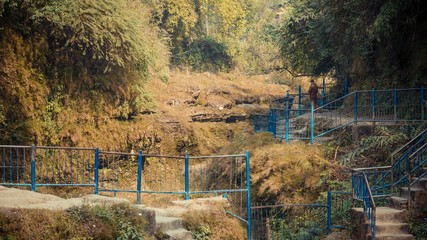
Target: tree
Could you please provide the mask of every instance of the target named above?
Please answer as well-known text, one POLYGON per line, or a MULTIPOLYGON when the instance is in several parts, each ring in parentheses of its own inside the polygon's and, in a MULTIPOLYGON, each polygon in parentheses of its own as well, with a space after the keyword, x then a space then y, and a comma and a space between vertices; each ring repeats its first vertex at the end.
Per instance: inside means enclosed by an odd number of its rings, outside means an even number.
MULTIPOLYGON (((426 76, 425 68, 412 69, 417 58, 427 59, 425 51, 421 57, 419 49, 426 49, 424 38, 427 20, 424 13, 427 7, 426 1, 414 0, 407 1, 391 0, 374 1, 362 0, 341 1, 337 0, 292 0, 285 5, 286 15, 280 30, 282 55, 294 71, 317 74, 334 71, 339 75, 348 73, 352 74, 353 79, 364 79, 370 75, 371 79, 380 78, 394 78, 398 81, 399 75, 404 77, 405 81, 400 80, 401 84, 406 84, 406 80, 420 74, 426 76), (415 71, 410 75, 404 73, 405 71, 415 71)), ((385 84, 394 84, 391 80, 385 84)))

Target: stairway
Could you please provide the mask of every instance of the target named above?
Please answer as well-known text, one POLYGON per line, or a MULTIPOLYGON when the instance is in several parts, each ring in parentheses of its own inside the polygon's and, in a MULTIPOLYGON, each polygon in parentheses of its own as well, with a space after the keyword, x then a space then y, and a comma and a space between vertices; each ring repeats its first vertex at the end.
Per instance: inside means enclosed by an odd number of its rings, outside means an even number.
POLYGON ((192 239, 192 235, 190 231, 186 230, 184 227, 182 218, 174 217, 169 217, 168 214, 164 214, 167 216, 161 215, 157 212, 156 213, 156 218, 155 216, 156 224, 156 235, 159 239, 182 240, 190 240, 192 239))
MULTIPOLYGON (((408 197, 410 196, 411 207, 415 207, 427 198, 427 177, 425 177, 420 179, 413 185, 409 192, 407 187, 402 187, 400 190, 400 196, 396 196, 390 197, 389 207, 377 207, 376 212, 376 240, 407 240, 414 239, 413 235, 409 234, 409 225, 404 221, 407 219, 408 207, 408 197)), ((363 208, 356 208, 352 211, 358 216, 364 216, 363 208)), ((373 239, 370 234, 366 234, 366 239, 373 239)), ((365 223, 363 227, 367 228, 367 223, 365 223)))
MULTIPOLYGON (((409 229, 409 225, 402 220, 406 218, 405 215, 406 211, 393 208, 389 207, 379 207, 376 211, 376 240, 407 240, 414 239, 412 235, 408 233, 409 229)), ((372 236, 368 235, 368 239, 372 239, 372 236)))
POLYGON ((192 233, 185 228, 182 216, 191 210, 204 210, 208 211, 212 203, 217 204, 227 205, 227 200, 222 197, 214 197, 210 198, 202 198, 189 200, 177 201, 172 201, 170 206, 163 208, 140 207, 140 209, 152 225, 149 234, 155 236, 159 240, 189 240, 193 239, 192 233))

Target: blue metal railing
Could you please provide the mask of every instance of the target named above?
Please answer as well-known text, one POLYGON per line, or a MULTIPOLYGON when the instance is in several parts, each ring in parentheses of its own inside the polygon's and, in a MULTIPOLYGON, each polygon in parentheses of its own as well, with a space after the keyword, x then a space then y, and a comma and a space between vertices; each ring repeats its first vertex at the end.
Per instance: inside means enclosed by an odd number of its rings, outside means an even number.
POLYGON ((337 191, 332 192, 330 191, 327 196, 328 216, 327 220, 328 226, 328 233, 330 233, 332 229, 345 229, 350 222, 350 211, 353 205, 352 196, 352 192, 335 192, 337 191))
POLYGON ((353 199, 363 202, 363 210, 368 221, 368 225, 373 239, 377 238, 376 237, 376 207, 374 198, 372 194, 368 179, 364 171, 353 171, 352 174, 353 199))
POLYGON ((328 228, 326 219, 328 215, 328 206, 320 204, 287 204, 285 205, 257 206, 252 206, 252 239, 256 240, 291 239, 299 240, 310 239, 320 239, 326 235, 328 228))
POLYGON ((425 143, 427 143, 427 129, 426 129, 415 137, 410 141, 406 144, 392 153, 390 158, 391 158, 392 169, 391 176, 392 180, 394 184, 395 188, 403 184, 407 183, 408 179, 406 173, 411 172, 410 157, 412 154, 420 149, 425 149, 425 143))
POLYGON ((325 101, 317 108, 302 107, 301 100, 298 99, 298 109, 289 109, 284 106, 280 107, 273 105, 270 109, 267 119, 262 122, 268 122, 268 127, 254 119, 254 128, 255 132, 266 131, 273 133, 274 137, 290 140, 310 140, 312 143, 317 138, 327 135, 336 130, 353 123, 364 122, 420 122, 426 120, 425 113, 427 109, 425 88, 414 88, 412 89, 367 90, 361 91, 356 91, 332 100, 325 101))
MULTIPOLYGON (((409 193, 410 192, 411 186, 415 184, 417 180, 412 181, 413 178, 422 177, 424 173, 424 169, 427 165, 427 129, 426 129, 406 144, 392 153, 391 158, 392 166, 353 169, 352 172, 353 198, 364 202, 364 211, 368 218, 370 227, 375 240, 375 203, 374 198, 379 197, 391 196, 395 191, 395 189, 406 186, 409 193)), ((408 207, 410 207, 411 197, 408 193, 408 207)))
POLYGON ((166 156, 143 154, 141 150, 136 153, 126 153, 102 151, 96 148, 55 147, 39 146, 18 146, 0 145, 0 185, 9 186, 20 186, 29 187, 35 192, 37 187, 52 186, 67 186, 92 187, 95 194, 101 193, 114 196, 118 193, 133 193, 137 195, 137 203, 141 203, 141 193, 172 194, 182 195, 188 200, 191 195, 202 194, 224 195, 232 203, 228 212, 246 223, 250 230, 250 190, 249 151, 244 154, 213 156, 166 156))

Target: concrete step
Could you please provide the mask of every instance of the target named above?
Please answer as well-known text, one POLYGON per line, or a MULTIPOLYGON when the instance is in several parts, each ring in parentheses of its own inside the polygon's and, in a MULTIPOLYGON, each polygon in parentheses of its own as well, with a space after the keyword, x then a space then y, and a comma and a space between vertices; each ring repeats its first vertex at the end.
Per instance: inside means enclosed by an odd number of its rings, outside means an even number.
POLYGON ((186 213, 189 210, 181 207, 169 207, 167 208, 147 208, 147 209, 155 212, 156 216, 173 217, 180 217, 186 213))
POLYGON ((406 198, 408 198, 410 194, 411 200, 414 200, 417 193, 418 192, 422 192, 426 190, 413 186, 415 187, 413 187, 410 188, 410 192, 408 188, 409 187, 401 187, 400 189, 400 193, 401 197, 406 198))
POLYGON ((157 232, 164 232, 181 228, 183 228, 183 220, 180 218, 172 217, 156 216, 156 228, 157 232))
POLYGON ((407 223, 395 222, 376 222, 376 233, 379 234, 407 234, 409 229, 409 225, 407 223))
POLYGON ((410 240, 414 239, 413 235, 409 234, 376 234, 376 240, 410 240))
POLYGON ((379 222, 401 222, 401 219, 404 219, 405 212, 402 210, 400 210, 388 207, 378 207, 376 210, 376 221, 379 222))
POLYGON ((392 207, 399 210, 407 210, 408 208, 408 200, 409 199, 400 197, 399 197, 394 196, 390 197, 390 203, 391 207, 392 207))
POLYGON ((422 178, 418 180, 418 179, 419 178, 414 178, 413 181, 419 180, 417 182, 414 186, 414 187, 427 191, 427 178, 425 177, 423 178, 422 178))
POLYGON ((201 210, 206 209, 209 205, 210 207, 209 203, 217 203, 222 204, 225 206, 229 205, 228 204, 228 200, 225 198, 221 196, 217 197, 203 198, 201 198, 186 200, 181 200, 173 201, 170 203, 174 206, 179 206, 185 208, 190 208, 193 210, 201 210))
POLYGON ((162 233, 165 235, 166 235, 166 239, 175 240, 191 240, 193 239, 192 234, 191 232, 183 228, 177 228, 179 229, 169 230, 162 233))

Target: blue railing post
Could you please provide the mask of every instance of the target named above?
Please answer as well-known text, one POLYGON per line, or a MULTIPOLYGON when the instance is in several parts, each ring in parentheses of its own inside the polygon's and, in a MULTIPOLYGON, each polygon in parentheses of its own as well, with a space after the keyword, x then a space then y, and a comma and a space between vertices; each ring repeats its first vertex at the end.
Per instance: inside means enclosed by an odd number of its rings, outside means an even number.
POLYGON ((250 178, 250 155, 249 151, 246 151, 246 178, 247 196, 247 221, 248 225, 247 230, 247 234, 248 240, 251 240, 251 217, 251 196, 250 185, 251 187, 250 178))
POLYGON ((375 95, 375 88, 373 88, 372 91, 372 98, 371 96, 372 100, 372 118, 374 122, 375 120, 375 113, 376 105, 375 107, 376 102, 375 95))
POLYGON ((286 120, 285 129, 285 139, 288 144, 289 140, 289 110, 288 107, 285 111, 285 122, 286 120))
POLYGON ((32 145, 31 150, 31 191, 35 192, 36 190, 35 168, 36 168, 35 163, 35 153, 36 149, 35 145, 32 145))
POLYGON ((139 150, 138 153, 138 161, 137 178, 137 204, 140 204, 141 202, 141 191, 142 173, 142 167, 143 163, 142 159, 143 157, 142 150, 139 150))
POLYGON ((298 88, 298 116, 302 115, 301 114, 301 106, 302 90, 301 85, 299 85, 298 88))
POLYGON ((330 234, 331 232, 331 214, 332 206, 331 208, 332 202, 332 196, 330 191, 328 191, 327 198, 327 233, 330 234))
POLYGON ((189 156, 187 152, 185 155, 185 200, 189 200, 189 156))
POLYGON ((397 118, 397 107, 398 101, 397 94, 397 90, 395 87, 393 91, 394 99, 394 119, 396 122, 397 118))
POLYGON ((354 94, 354 122, 357 123, 358 119, 358 104, 357 91, 355 91, 354 94))
POLYGON ((420 92, 421 90, 421 120, 424 120, 425 118, 425 109, 424 111, 425 107, 424 94, 424 86, 422 86, 420 92))
POLYGON ((94 177, 94 181, 95 187, 94 194, 98 195, 99 193, 99 148, 96 148, 95 151, 95 162, 94 177))
POLYGON ((311 102, 311 113, 310 130, 310 143, 313 144, 314 142, 314 102, 311 102))

